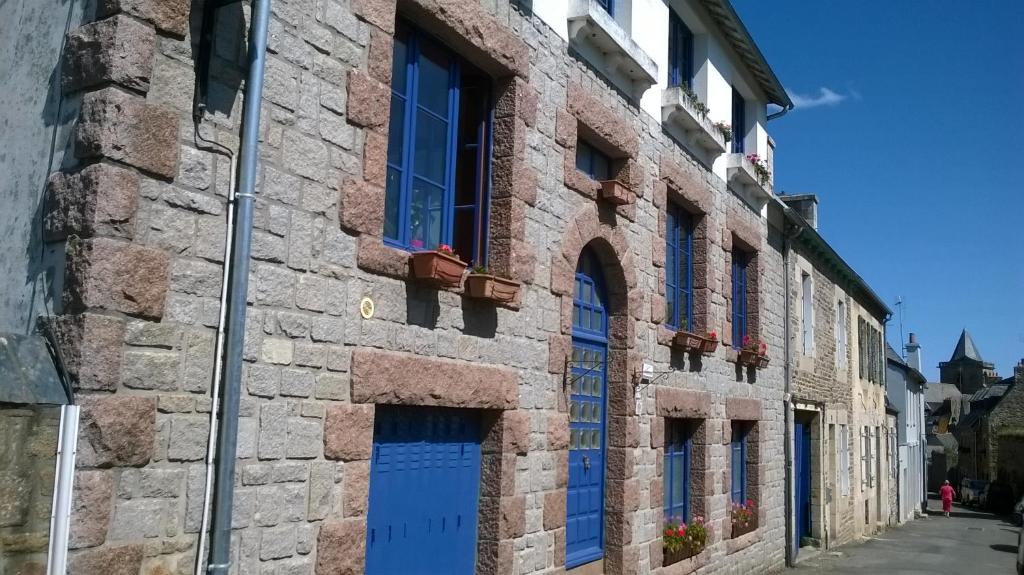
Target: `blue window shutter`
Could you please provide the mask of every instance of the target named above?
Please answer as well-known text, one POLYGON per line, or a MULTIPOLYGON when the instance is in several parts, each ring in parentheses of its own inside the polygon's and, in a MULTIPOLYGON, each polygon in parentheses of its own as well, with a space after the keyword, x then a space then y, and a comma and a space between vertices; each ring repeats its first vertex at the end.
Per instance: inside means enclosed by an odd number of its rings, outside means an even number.
POLYGON ((688 522, 690 518, 690 499, 692 438, 689 430, 683 421, 666 419, 665 426, 666 440, 664 470, 664 499, 665 517, 669 520, 676 518, 684 522, 688 522))
POLYGON ((732 148, 732 153, 744 153, 744 140, 747 132, 747 128, 745 116, 745 100, 734 87, 732 91, 732 127, 733 131, 732 148))
POLYGON ((743 504, 746 500, 746 486, 747 478, 746 461, 747 457, 746 434, 745 430, 738 424, 733 424, 732 431, 731 454, 731 498, 732 502, 743 504))

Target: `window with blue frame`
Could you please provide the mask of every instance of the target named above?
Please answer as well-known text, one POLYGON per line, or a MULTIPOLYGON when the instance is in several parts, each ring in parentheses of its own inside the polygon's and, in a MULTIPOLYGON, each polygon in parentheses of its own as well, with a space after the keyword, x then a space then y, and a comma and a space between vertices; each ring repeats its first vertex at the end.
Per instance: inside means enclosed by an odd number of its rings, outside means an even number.
POLYGON ((596 0, 597 4, 601 7, 610 15, 614 16, 615 0, 596 0))
POLYGON ((664 510, 666 520, 676 519, 683 522, 689 522, 690 516, 692 439, 693 427, 685 420, 666 418, 665 423, 665 444, 664 479, 664 510))
POLYGON ((734 248, 732 252, 732 343, 734 348, 742 347, 743 339, 749 334, 748 321, 748 268, 751 257, 750 253, 734 248))
POLYGON ((674 10, 670 9, 669 30, 669 87, 684 86, 692 89, 693 67, 693 34, 674 10))
POLYGON ((733 86, 732 93, 732 127, 733 131, 732 146, 732 153, 744 153, 745 149, 744 140, 747 133, 747 126, 745 114, 745 100, 733 86))
POLYGON ((576 168, 586 174, 592 179, 599 181, 611 180, 611 167, 612 161, 608 156, 585 141, 581 139, 577 141, 576 158, 576 168))
POLYGON ((441 244, 448 244, 463 261, 485 265, 491 144, 491 82, 490 78, 423 33, 406 24, 398 23, 394 39, 391 107, 388 142, 384 237, 388 244, 413 251, 435 249, 441 244))
POLYGON ((747 440, 749 425, 745 422, 733 422, 731 434, 731 458, 730 478, 731 482, 730 493, 732 503, 745 504, 747 500, 747 440))
POLYGON ((693 331, 693 313, 692 296, 693 276, 692 257, 693 235, 693 218, 691 214, 676 204, 670 203, 667 210, 666 233, 666 325, 672 329, 693 331))

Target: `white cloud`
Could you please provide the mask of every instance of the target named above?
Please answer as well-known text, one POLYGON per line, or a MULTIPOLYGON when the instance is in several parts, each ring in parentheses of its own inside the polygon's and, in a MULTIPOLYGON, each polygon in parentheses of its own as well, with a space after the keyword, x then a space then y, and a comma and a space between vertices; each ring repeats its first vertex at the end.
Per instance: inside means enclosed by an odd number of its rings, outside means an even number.
POLYGON ((811 108, 823 106, 836 106, 845 100, 850 96, 838 93, 826 87, 821 87, 817 94, 803 95, 787 89, 787 91, 796 109, 805 108, 811 108))

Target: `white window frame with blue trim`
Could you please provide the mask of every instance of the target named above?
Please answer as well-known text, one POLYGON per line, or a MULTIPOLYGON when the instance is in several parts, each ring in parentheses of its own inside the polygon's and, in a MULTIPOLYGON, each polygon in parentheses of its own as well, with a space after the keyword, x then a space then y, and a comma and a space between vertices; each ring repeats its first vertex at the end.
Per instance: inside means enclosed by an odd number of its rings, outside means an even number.
POLYGON ((388 144, 384 228, 384 242, 393 247, 413 251, 437 249, 441 244, 448 244, 463 261, 486 266, 493 124, 493 84, 490 78, 439 42, 406 22, 398 21, 394 38, 391 110, 388 144), (433 125, 434 129, 425 130, 424 125, 433 125))
POLYGON ((666 306, 665 325, 671 329, 694 332, 693 315, 693 241, 695 217, 689 212, 675 202, 670 202, 667 207, 666 228, 666 282, 665 286, 666 306))
POLYGON ((677 521, 688 523, 692 515, 692 480, 693 440, 697 424, 691 420, 666 418, 665 423, 664 469, 663 474, 664 486, 663 490, 664 506, 664 514, 666 521, 677 521))

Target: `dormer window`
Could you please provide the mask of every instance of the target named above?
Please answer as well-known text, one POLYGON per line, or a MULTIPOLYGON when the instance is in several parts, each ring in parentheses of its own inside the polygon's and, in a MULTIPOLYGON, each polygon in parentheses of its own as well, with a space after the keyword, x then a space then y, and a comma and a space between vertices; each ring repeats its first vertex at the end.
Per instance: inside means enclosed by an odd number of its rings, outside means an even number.
POLYGON ((745 108, 746 104, 744 99, 734 86, 732 92, 732 128, 733 132, 732 149, 732 153, 744 153, 745 149, 744 142, 747 131, 747 126, 745 114, 745 108))
POLYGON ((670 9, 669 28, 669 62, 668 87, 685 86, 692 89, 693 67, 693 55, 694 49, 693 34, 674 10, 670 9))

